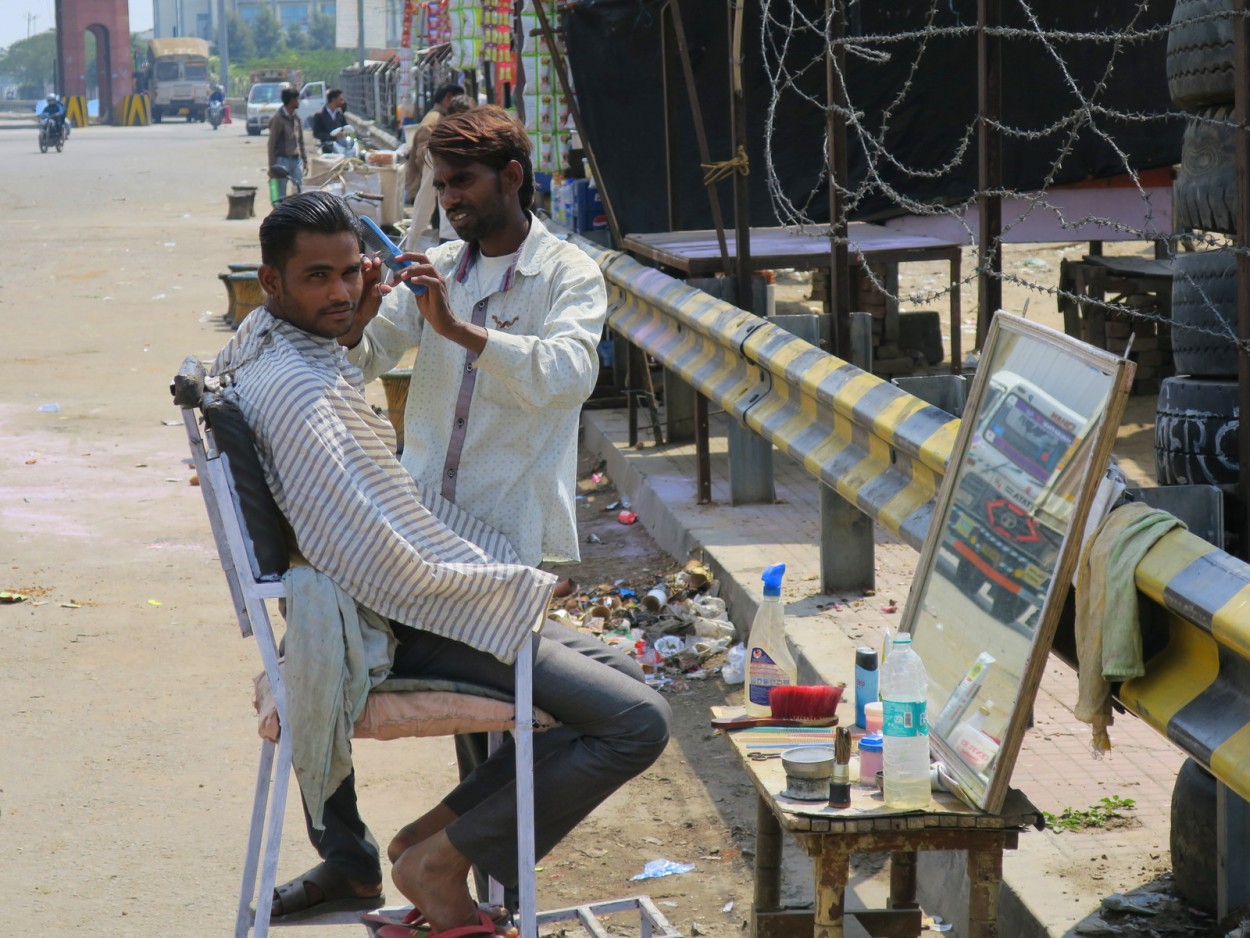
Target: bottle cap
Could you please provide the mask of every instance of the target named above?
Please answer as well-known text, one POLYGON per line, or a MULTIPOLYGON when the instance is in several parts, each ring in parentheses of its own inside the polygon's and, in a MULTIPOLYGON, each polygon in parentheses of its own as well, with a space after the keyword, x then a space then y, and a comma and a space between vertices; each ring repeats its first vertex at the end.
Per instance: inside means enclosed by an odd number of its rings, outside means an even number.
POLYGON ((896 645, 906 644, 910 645, 912 640, 910 633, 904 633, 900 632, 893 637, 893 644, 896 645))
POLYGON ((856 667, 864 670, 873 671, 878 669, 878 655, 875 649, 864 646, 856 648, 856 659, 855 663, 856 667))
POLYGON ((860 751, 879 752, 883 751, 883 737, 881 733, 873 733, 861 737, 859 741, 859 747, 860 751))
POLYGON ((787 566, 783 563, 773 565, 768 567, 764 570, 761 578, 764 583, 763 596, 780 596, 780 590, 784 574, 787 566))

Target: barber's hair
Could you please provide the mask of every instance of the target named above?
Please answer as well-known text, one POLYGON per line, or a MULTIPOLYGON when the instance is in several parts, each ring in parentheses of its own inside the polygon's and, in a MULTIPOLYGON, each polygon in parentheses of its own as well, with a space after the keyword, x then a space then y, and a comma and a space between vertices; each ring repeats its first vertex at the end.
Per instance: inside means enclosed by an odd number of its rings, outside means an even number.
POLYGON ((261 223, 259 231, 262 263, 282 271, 295 252, 296 239, 300 232, 327 234, 351 233, 360 239, 360 222, 343 197, 322 191, 310 191, 285 198, 277 204, 261 223))
POLYGON ((299 92, 292 88, 284 88, 281 92, 281 101, 284 106, 288 104, 293 100, 298 100, 299 96, 299 92))
POLYGON ((326 94, 326 104, 343 94, 342 90, 338 88, 331 88, 326 94))
POLYGON ((496 105, 486 105, 462 113, 445 116, 434 127, 428 142, 428 153, 461 167, 477 161, 498 172, 515 159, 523 167, 523 179, 518 195, 522 209, 530 209, 534 193, 534 184, 530 138, 525 128, 511 115, 496 105))
POLYGON ((436 103, 440 102, 448 95, 460 95, 464 94, 464 87, 455 83, 450 83, 439 87, 433 96, 432 100, 436 103))
POLYGON ((451 98, 446 107, 447 115, 462 113, 473 109, 475 103, 466 95, 460 94, 451 98))

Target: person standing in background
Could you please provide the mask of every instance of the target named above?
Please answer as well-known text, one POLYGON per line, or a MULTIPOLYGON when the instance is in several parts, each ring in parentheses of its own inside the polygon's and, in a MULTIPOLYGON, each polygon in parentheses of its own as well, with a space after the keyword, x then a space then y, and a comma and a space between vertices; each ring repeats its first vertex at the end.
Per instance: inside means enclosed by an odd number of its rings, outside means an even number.
POLYGON ((297 191, 301 188, 303 175, 308 163, 304 142, 302 123, 297 113, 299 101, 299 92, 292 88, 284 88, 281 93, 281 106, 270 119, 268 144, 269 178, 277 180, 277 202, 286 196, 288 179, 293 182, 297 191), (285 176, 273 172, 276 166, 285 170, 285 176))

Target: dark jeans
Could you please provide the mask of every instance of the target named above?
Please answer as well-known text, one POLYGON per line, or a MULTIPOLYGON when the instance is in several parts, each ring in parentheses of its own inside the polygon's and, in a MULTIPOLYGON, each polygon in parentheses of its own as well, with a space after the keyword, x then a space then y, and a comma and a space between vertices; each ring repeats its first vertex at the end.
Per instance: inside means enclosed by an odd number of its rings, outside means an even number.
MULTIPOLYGON (((640 668, 629 658, 576 631, 548 622, 536 649, 533 680, 534 704, 555 716, 562 726, 534 737, 536 856, 543 856, 610 794, 654 763, 668 741, 670 712, 667 702, 644 683, 640 668)), ((517 869, 515 751, 510 738, 491 756, 479 765, 442 801, 460 817, 446 829, 452 844, 473 863, 506 886, 515 886, 517 869)), ((466 681, 513 692, 515 670, 487 654, 433 634, 393 623, 399 642, 393 671, 396 675, 466 681)), ((382 880, 378 846, 358 813, 353 776, 349 776, 325 804, 323 832, 308 826, 310 838, 324 860, 342 874, 365 884, 382 880)))

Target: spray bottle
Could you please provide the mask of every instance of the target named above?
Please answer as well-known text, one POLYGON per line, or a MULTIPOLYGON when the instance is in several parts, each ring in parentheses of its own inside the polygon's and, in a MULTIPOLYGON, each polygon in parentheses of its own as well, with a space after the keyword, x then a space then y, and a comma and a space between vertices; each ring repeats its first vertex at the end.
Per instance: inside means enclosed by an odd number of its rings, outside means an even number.
POLYGON ((769 697, 774 686, 797 685, 797 668, 786 643, 784 614, 780 598, 781 585, 785 570, 785 564, 776 564, 765 569, 762 575, 764 585, 762 602, 757 610, 750 632, 747 648, 745 702, 748 717, 771 717, 769 697))

